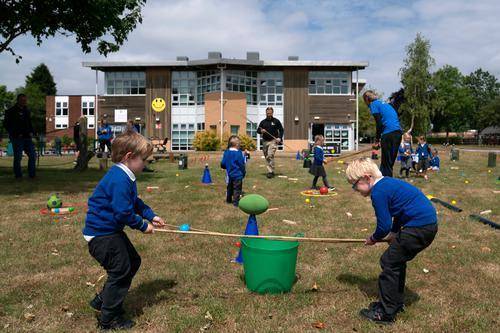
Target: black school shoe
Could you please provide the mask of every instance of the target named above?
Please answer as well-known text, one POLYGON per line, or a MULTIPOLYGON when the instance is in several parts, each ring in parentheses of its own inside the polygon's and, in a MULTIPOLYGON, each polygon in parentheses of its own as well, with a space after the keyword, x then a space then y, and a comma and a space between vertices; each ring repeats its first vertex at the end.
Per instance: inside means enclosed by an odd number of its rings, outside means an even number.
POLYGON ((395 320, 395 316, 391 316, 387 315, 381 307, 376 305, 374 308, 362 309, 359 314, 364 318, 378 324, 388 325, 393 324, 395 320))
POLYGON ((267 173, 267 178, 269 179, 274 178, 275 174, 273 173, 267 173))
MULTIPOLYGON (((371 302, 368 307, 368 309, 373 310, 377 308, 378 307, 382 308, 382 303, 379 301, 374 301, 376 302, 371 302)), ((405 312, 405 308, 403 304, 396 312, 396 314, 405 312)))
POLYGON ((94 298, 89 303, 89 304, 93 309, 97 311, 101 311, 101 306, 102 308, 103 301, 99 294, 96 294, 94 298))
POLYGON ((124 317, 119 316, 108 323, 105 323, 99 322, 98 327, 99 328, 101 332, 106 332, 116 330, 125 330, 130 329, 135 326, 135 322, 131 320, 127 319, 122 318, 124 317))

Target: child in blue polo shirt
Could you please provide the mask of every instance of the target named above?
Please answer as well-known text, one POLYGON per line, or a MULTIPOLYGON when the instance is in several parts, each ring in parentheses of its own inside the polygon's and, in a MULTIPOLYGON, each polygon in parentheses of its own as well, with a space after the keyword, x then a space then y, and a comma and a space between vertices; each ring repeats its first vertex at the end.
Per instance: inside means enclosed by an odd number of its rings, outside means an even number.
POLYGON ((237 207, 242 193, 242 183, 246 173, 245 166, 245 154, 240 149, 240 141, 237 135, 232 135, 228 141, 228 149, 224 151, 223 157, 221 163, 221 168, 226 170, 227 174, 227 185, 226 202, 232 204, 237 207))
POLYGON ((417 170, 418 174, 422 176, 423 176, 427 181, 428 177, 426 173, 428 168, 429 168, 430 158, 432 157, 431 150, 424 137, 420 136, 418 139, 418 146, 416 152, 418 157, 418 161, 417 170))
POLYGON ((324 186, 328 188, 330 191, 334 191, 336 187, 330 186, 328 181, 325 169, 323 165, 329 163, 325 160, 323 147, 324 143, 324 135, 315 135, 315 142, 313 150, 314 158, 313 162, 309 171, 314 176, 311 189, 317 190, 317 182, 320 176, 322 179, 324 186))
POLYGON ((399 151, 399 155, 401 166, 399 174, 401 178, 403 176, 403 172, 404 170, 407 178, 408 178, 411 167, 412 161, 412 156, 413 150, 411 144, 411 136, 408 132, 403 135, 403 141, 402 141, 398 151, 399 151))
POLYGON ((435 148, 433 151, 432 158, 430 162, 430 169, 433 171, 439 171, 440 169, 440 158, 439 158, 437 149, 435 148))
POLYGON ((89 304, 96 310, 101 311, 101 317, 98 324, 102 330, 125 329, 131 328, 135 323, 122 317, 123 313, 122 305, 132 281, 141 264, 141 258, 123 230, 126 226, 148 234, 153 232, 153 226, 160 227, 165 225, 163 219, 155 214, 137 195, 136 175, 143 170, 146 159, 151 155, 153 147, 151 143, 141 135, 132 131, 128 131, 114 139, 111 160, 115 163, 101 180, 88 201, 88 210, 83 231, 84 238, 88 242, 89 252, 107 272, 107 280, 102 290, 89 304), (146 220, 151 221, 153 225, 149 224, 146 220))
POLYGON ((368 308, 360 311, 361 316, 377 323, 388 324, 394 322, 397 313, 404 309, 404 297, 406 266, 416 255, 431 244, 438 230, 436 210, 429 200, 419 189, 408 183, 400 180, 388 177, 383 177, 376 164, 370 158, 360 158, 351 162, 346 170, 346 176, 353 189, 365 197, 370 196, 377 220, 376 228, 373 234, 366 238, 365 245, 373 245, 379 242, 388 242, 389 246, 381 257, 380 261, 382 272, 379 277, 379 301, 371 303, 368 308))

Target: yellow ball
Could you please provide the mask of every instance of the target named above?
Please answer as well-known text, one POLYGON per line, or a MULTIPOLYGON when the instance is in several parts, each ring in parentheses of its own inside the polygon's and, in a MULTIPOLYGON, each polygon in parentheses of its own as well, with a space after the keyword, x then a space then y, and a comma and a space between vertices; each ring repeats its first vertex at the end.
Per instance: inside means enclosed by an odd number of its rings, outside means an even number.
POLYGON ((179 174, 177 172, 176 177, 179 177, 179 174))
POLYGON ((454 206, 457 202, 456 200, 452 200, 451 202, 454 206))
POLYGON ((490 169, 489 168, 488 173, 491 173, 493 171, 490 169))
POLYGON ((310 203, 310 199, 308 198, 306 198, 305 201, 306 203, 310 203))
POLYGON ((465 180, 464 183, 467 184, 470 182, 467 180, 465 180))

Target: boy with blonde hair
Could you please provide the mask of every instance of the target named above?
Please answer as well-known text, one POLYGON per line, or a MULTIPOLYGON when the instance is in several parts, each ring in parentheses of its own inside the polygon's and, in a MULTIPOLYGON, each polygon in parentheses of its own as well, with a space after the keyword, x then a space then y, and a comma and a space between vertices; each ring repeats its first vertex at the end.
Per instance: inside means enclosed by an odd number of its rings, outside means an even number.
POLYGON ((98 326, 103 330, 128 329, 135 325, 133 321, 124 319, 122 305, 133 279, 141 264, 141 258, 123 230, 125 226, 149 234, 154 231, 153 225, 157 227, 162 227, 166 224, 163 219, 155 214, 137 195, 136 175, 143 170, 145 162, 152 152, 153 146, 148 140, 138 133, 128 131, 114 139, 111 151, 112 160, 115 164, 100 181, 88 202, 88 208, 83 235, 88 244, 90 254, 106 271, 108 276, 102 290, 90 303, 91 307, 101 312, 101 316, 98 326))
POLYGON ((370 196, 377 220, 376 228, 373 234, 366 238, 365 245, 373 245, 379 242, 389 242, 389 246, 380 259, 382 271, 379 277, 379 301, 371 303, 368 308, 360 311, 361 316, 377 323, 388 324, 394 322, 397 313, 404 310, 404 295, 406 268, 406 263, 431 244, 438 230, 436 210, 429 200, 419 189, 408 183, 391 177, 383 177, 376 164, 370 158, 360 158, 351 162, 346 170, 346 176, 353 189, 365 197, 370 196))

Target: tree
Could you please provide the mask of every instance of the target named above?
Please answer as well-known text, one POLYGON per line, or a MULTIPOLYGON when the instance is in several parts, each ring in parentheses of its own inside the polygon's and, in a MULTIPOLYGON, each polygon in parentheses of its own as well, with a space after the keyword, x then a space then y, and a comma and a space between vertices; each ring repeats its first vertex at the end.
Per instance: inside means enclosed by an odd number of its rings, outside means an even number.
POLYGON ((473 107, 466 117, 470 128, 477 129, 479 126, 479 121, 481 109, 495 99, 495 97, 500 95, 500 84, 495 76, 480 68, 465 77, 465 84, 471 92, 473 99, 473 107))
POLYGON ((10 108, 14 103, 15 97, 14 93, 7 90, 7 87, 4 85, 0 85, 0 141, 3 136, 4 130, 3 123, 6 109, 10 108))
POLYGON ((490 126, 500 126, 500 96, 498 96, 492 100, 486 105, 481 107, 480 111, 477 118, 478 125, 480 130, 490 126))
POLYGON ((20 36, 29 34, 35 38, 37 45, 41 45, 44 38, 52 37, 59 33, 65 36, 74 36, 84 53, 90 53, 92 43, 97 42, 97 51, 105 56, 111 52, 116 52, 126 39, 128 34, 142 21, 141 10, 147 0, 115 0, 111 1, 95 0, 51 0, 41 1, 20 0, 16 1, 0 1, 0 53, 5 51, 10 52, 18 63, 22 57, 16 54, 12 46, 13 41, 20 36))
POLYGON ((404 90, 405 100, 401 107, 402 119, 405 128, 409 128, 414 119, 413 133, 417 134, 424 134, 429 130, 430 126, 429 89, 431 85, 431 76, 430 69, 435 63, 430 54, 430 42, 422 37, 420 33, 418 33, 413 43, 409 44, 406 48, 407 56, 402 67, 399 72, 404 90))
POLYGON ((31 74, 26 77, 26 86, 33 84, 37 84, 43 94, 48 95, 56 95, 57 93, 56 85, 54 81, 53 77, 48 68, 44 63, 42 63, 35 68, 34 68, 31 74))
POLYGON ((449 65, 445 65, 435 72, 432 77, 431 106, 433 113, 432 122, 434 131, 446 131, 447 138, 450 131, 464 131, 467 127, 467 114, 472 110, 473 100, 470 91, 465 84, 464 77, 461 73, 458 68, 449 65))
POLYGON ((376 133, 376 124, 372 116, 368 107, 365 103, 363 99, 362 94, 360 94, 358 103, 359 105, 359 118, 358 122, 359 128, 359 134, 360 138, 363 137, 375 137, 376 133))

